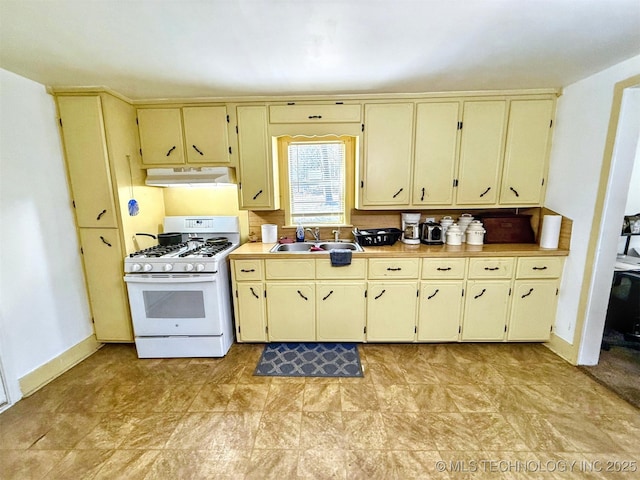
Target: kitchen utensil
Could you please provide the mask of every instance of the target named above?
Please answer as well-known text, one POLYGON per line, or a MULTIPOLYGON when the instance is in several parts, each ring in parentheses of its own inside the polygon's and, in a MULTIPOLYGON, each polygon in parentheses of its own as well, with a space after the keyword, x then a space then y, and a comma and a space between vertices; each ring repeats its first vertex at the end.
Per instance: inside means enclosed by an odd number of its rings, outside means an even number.
POLYGON ((446 236, 446 245, 461 245, 462 241, 463 234, 461 229, 455 222, 447 229, 446 236))
POLYGON ((130 177, 130 182, 131 198, 128 203, 128 211, 130 216, 134 216, 138 215, 139 211, 139 205, 137 201, 134 197, 133 186, 133 181, 130 155, 126 155, 127 160, 129 169, 130 177))
POLYGON ((481 222, 474 219, 467 227, 465 231, 465 239, 467 244, 472 245, 483 245, 484 235, 486 232, 481 222))
POLYGON ((158 241, 159 245, 163 246, 176 245, 182 242, 182 233, 169 232, 171 233, 162 233, 158 234, 158 241))
POLYGON ((444 243, 443 227, 437 223, 433 222, 426 222, 420 224, 420 242, 424 244, 433 245, 440 245, 444 243))
POLYGON ((401 213, 402 221, 402 234, 401 241, 406 244, 420 244, 420 213, 401 213))

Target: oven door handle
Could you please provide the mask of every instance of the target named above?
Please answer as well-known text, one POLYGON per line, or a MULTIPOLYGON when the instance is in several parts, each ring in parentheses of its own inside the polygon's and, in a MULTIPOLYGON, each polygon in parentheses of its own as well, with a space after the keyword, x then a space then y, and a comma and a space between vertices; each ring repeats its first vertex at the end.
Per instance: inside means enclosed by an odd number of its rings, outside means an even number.
POLYGON ((215 275, 211 274, 212 275, 182 276, 162 276, 140 275, 124 275, 124 281, 128 283, 143 283, 147 284, 162 283, 195 283, 214 282, 216 279, 215 275))

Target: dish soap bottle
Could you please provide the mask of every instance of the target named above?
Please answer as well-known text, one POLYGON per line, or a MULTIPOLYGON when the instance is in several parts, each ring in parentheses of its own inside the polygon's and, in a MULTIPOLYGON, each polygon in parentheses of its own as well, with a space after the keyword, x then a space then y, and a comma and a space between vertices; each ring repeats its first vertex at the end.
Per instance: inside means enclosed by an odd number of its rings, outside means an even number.
POLYGON ((304 242, 305 238, 304 239, 305 235, 304 229, 300 222, 298 222, 296 230, 296 241, 299 242, 304 242))

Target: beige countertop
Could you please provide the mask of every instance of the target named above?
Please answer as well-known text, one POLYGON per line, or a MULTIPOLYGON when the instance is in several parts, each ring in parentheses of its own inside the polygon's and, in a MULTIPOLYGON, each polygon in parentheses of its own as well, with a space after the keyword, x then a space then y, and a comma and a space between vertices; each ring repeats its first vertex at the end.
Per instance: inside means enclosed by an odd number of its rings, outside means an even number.
MULTIPOLYGON (((390 246, 363 247, 364 252, 353 252, 354 258, 407 257, 414 257, 418 258, 425 257, 441 258, 466 257, 497 257, 510 256, 521 257, 554 256, 565 256, 569 255, 569 250, 559 249, 544 249, 536 244, 504 244, 470 245, 464 244, 460 246, 442 245, 408 245, 399 241, 390 246)), ((328 252, 303 253, 299 252, 285 252, 271 253, 270 249, 275 245, 272 243, 246 243, 230 253, 230 259, 257 258, 298 258, 302 255, 327 256, 328 252)))

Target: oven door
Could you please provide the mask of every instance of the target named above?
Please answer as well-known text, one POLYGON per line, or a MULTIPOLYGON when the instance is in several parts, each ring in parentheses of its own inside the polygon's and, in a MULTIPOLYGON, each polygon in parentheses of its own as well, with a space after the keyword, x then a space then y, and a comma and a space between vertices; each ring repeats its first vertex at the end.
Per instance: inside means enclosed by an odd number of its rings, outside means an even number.
POLYGON ((215 274, 184 275, 160 274, 134 274, 123 277, 127 285, 135 336, 222 335, 222 327, 218 280, 215 274))

